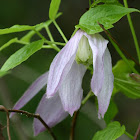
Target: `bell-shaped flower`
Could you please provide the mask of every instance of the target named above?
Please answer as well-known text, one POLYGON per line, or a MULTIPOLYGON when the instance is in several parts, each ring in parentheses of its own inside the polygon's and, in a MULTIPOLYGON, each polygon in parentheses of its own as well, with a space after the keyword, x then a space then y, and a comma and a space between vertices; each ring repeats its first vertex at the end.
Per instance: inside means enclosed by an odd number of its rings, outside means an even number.
MULTIPOLYGON (((64 110, 60 99, 59 94, 57 94, 53 97, 50 99, 46 99, 46 95, 44 94, 36 110, 37 115, 38 114, 40 114, 41 117, 49 127, 53 127, 54 126, 60 122, 68 116, 68 113, 64 110)), ((47 83, 48 76, 48 72, 46 72, 46 73, 42 75, 35 81, 33 83, 26 91, 23 95, 15 105, 13 108, 14 109, 18 110, 22 108, 24 106, 40 91, 47 83)), ((37 119, 35 117, 33 125, 34 129, 34 134, 35 136, 39 134, 41 132, 45 131, 46 129, 42 123, 37 119)), ((11 112, 10 117, 12 117, 14 113, 12 113, 11 112)))
POLYGON ((81 30, 78 30, 75 35, 71 38, 65 46, 55 57, 52 63, 51 64, 49 72, 47 90, 47 98, 50 98, 55 96, 59 93, 60 98, 64 109, 65 111, 69 112, 70 115, 73 115, 74 111, 78 110, 80 107, 83 94, 82 83, 82 79, 86 71, 86 66, 93 64, 93 75, 91 81, 91 88, 93 92, 97 97, 98 99, 99 109, 98 113, 99 117, 104 117, 105 112, 106 112, 109 105, 110 100, 113 88, 113 84, 114 78, 112 71, 111 57, 107 47, 108 41, 106 40, 100 35, 99 34, 89 35, 81 30))

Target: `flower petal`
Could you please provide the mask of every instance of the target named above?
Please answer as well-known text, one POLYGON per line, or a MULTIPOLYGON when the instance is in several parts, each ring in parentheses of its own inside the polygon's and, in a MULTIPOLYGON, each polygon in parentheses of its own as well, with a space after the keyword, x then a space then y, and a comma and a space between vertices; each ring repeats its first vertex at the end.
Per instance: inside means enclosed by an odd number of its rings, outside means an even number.
MULTIPOLYGON (((68 116, 68 113, 64 111, 59 95, 59 94, 56 95, 49 99, 46 98, 46 94, 44 94, 44 96, 42 98, 36 111, 36 113, 40 114, 41 117, 46 123, 49 127, 52 127, 60 122, 68 116)), ((35 136, 39 134, 41 132, 45 131, 46 129, 39 120, 35 118, 34 121, 33 125, 34 127, 34 134, 35 136)))
POLYGON ((100 114, 103 119, 104 115, 108 108, 110 101, 111 95, 113 90, 113 86, 114 78, 112 71, 112 65, 110 52, 108 50, 108 48, 107 48, 104 55, 104 79, 103 86, 99 94, 97 95, 99 107, 99 110, 98 115, 100 119, 100 114))
POLYGON ((80 40, 83 35, 84 32, 80 30, 78 30, 74 36, 70 39, 66 45, 56 56, 51 64, 49 72, 48 81, 47 92, 47 96, 48 98, 54 95, 57 91, 60 85, 65 77, 69 71, 75 58, 76 54, 76 53, 78 46, 80 40))
POLYGON ((82 84, 82 80, 86 70, 86 67, 84 65, 78 64, 74 61, 74 62, 69 72, 61 85, 59 89, 59 93, 64 109, 64 110, 69 112, 71 116, 73 115, 74 111, 78 110, 81 104, 82 97, 83 95, 83 91, 81 86, 82 84))
MULTIPOLYGON (((33 83, 26 91, 23 95, 18 101, 13 108, 14 109, 18 109, 16 110, 20 109, 25 105, 39 92, 47 83, 48 76, 48 72, 45 73, 38 78, 33 83)), ((14 113, 12 113, 11 112, 10 117, 12 117, 14 113)))
POLYGON ((92 50, 93 56, 93 70, 94 68, 93 76, 91 82, 91 88, 95 95, 97 96, 101 90, 103 84, 104 78, 104 70, 103 61, 103 57, 105 50, 107 47, 107 45, 108 41, 103 38, 100 34, 96 34, 92 35, 92 37, 88 35, 86 35, 89 41, 90 46, 92 50))

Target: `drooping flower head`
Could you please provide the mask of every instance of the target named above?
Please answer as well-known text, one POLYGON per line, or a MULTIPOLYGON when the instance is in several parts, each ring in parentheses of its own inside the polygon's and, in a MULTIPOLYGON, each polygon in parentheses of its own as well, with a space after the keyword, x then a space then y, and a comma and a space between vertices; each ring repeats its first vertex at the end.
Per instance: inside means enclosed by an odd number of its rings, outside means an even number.
POLYGON ((93 63, 93 75, 91 81, 91 88, 93 92, 97 97, 98 98, 99 110, 99 116, 100 118, 100 114, 103 118, 105 113, 106 112, 109 105, 110 99, 112 93, 113 87, 113 82, 114 78, 112 72, 111 56, 107 48, 107 45, 108 41, 104 39, 101 35, 97 34, 91 35, 91 36, 81 30, 78 30, 74 36, 70 39, 66 45, 56 56, 51 64, 49 72, 48 80, 47 93, 47 98, 50 98, 54 96, 59 90, 59 95, 65 111, 69 112, 72 115, 74 111, 78 110, 81 104, 82 97, 83 95, 83 91, 81 86, 82 82, 82 79, 86 70, 86 69, 85 65, 93 63), (77 64, 76 61, 81 63, 83 64, 77 64))
MULTIPOLYGON (((84 75, 86 71, 86 66, 84 65, 89 65, 93 63, 93 74, 91 82, 91 88, 94 93, 98 98, 99 110, 99 117, 104 115, 107 110, 110 100, 111 95, 113 88, 113 82, 114 78, 112 72, 111 56, 107 48, 108 41, 104 39, 101 35, 97 34, 91 36, 80 30, 68 41, 68 42, 64 48, 57 54, 52 63, 50 67, 49 73, 47 72, 39 77, 27 90, 24 94, 15 105, 12 109, 20 109, 32 99, 48 82, 47 89, 47 99, 46 94, 43 96, 37 108, 36 113, 39 113, 43 119, 48 125, 48 126, 52 127, 67 117, 68 113, 72 116, 74 112, 80 108, 82 97, 83 96, 82 81, 84 75)), ((45 130, 45 127, 36 119, 34 119, 34 134, 36 135, 45 130)), ((14 114, 12 112, 11 116, 14 114)))

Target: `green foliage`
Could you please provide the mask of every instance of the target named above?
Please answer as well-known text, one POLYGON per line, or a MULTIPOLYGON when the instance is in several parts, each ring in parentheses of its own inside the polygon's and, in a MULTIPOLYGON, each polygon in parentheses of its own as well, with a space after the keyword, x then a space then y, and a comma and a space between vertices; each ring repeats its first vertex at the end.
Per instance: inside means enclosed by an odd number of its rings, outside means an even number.
POLYGON ((40 41, 36 41, 24 46, 24 47, 19 50, 9 57, 9 58, 4 64, 1 69, 3 71, 7 71, 15 67, 20 64, 26 60, 37 51, 40 50, 44 42, 43 40, 38 40, 40 41))
POLYGON ((115 103, 111 100, 109 106, 109 107, 104 117, 104 119, 107 125, 108 124, 109 124, 111 120, 115 117, 118 112, 118 109, 115 103))
POLYGON ((81 18, 80 17, 79 25, 76 25, 76 28, 80 28, 89 34, 95 34, 95 33, 103 31, 101 27, 99 26, 98 21, 101 24, 106 28, 104 29, 109 29, 113 27, 113 24, 120 20, 122 17, 129 13, 134 12, 139 12, 139 10, 132 8, 126 8, 121 6, 108 4, 102 4, 104 5, 95 6, 97 7, 92 8, 84 14, 83 14, 81 18))
POLYGON ((13 43, 14 43, 19 39, 16 38, 14 38, 10 40, 1 47, 0 46, 0 51, 1 51, 6 48, 13 43))
POLYGON ((33 30, 35 26, 23 25, 15 25, 11 27, 10 28, 0 29, 0 35, 5 34, 13 33, 18 32, 20 32, 28 30, 33 30))
POLYGON ((121 5, 118 0, 95 0, 97 1, 93 2, 94 3, 90 6, 93 7, 100 3, 111 4, 116 5, 120 5, 121 7, 121 5))
POLYGON ((8 72, 0 70, 0 78, 4 76, 10 72, 8 72))
POLYGON ((51 2, 49 12, 49 18, 53 20, 54 20, 59 9, 59 8, 61 1, 62 0, 51 0, 51 2))
MULTIPOLYGON (((133 98, 133 99, 140 98, 140 82, 132 77, 130 76, 132 75, 130 75, 132 71, 131 70, 126 63, 122 60, 121 60, 119 61, 118 61, 116 65, 113 68, 113 73, 115 78, 114 81, 114 85, 117 89, 123 93, 128 97, 133 98)), ((133 68, 134 66, 134 62, 129 60, 130 63, 133 68)))
MULTIPOLYGON (((31 38, 32 38, 35 33, 35 31, 31 31, 28 33, 19 40, 21 41, 28 42, 29 43, 31 38)), ((41 30, 45 27, 49 26, 52 22, 52 20, 49 20, 43 23, 38 25, 35 29, 36 31, 40 31, 41 30)), ((55 18, 58 18, 61 14, 62 16, 62 13, 58 13, 55 18)))
POLYGON ((103 130, 97 132, 94 136, 92 140, 115 140, 120 137, 120 136, 124 134, 125 130, 125 126, 124 125, 121 127, 119 122, 113 122, 111 123, 103 130))

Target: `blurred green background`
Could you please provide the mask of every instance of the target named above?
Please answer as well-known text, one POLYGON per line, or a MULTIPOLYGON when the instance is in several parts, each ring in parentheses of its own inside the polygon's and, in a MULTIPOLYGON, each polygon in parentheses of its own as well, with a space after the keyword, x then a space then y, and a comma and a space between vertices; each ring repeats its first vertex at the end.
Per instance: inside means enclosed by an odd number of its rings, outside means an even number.
MULTIPOLYGON (((12 108, 13 106, 32 82, 40 75, 47 71, 56 53, 53 49, 42 49, 29 58, 28 60, 12 70, 11 73, 0 79, 0 104, 1 104, 8 108, 12 108)), ((48 13, 50 1, 51 0, 0 0, 0 28, 4 28, 9 27, 16 24, 27 25, 35 25, 42 22, 48 20, 48 13)), ((105 127, 105 122, 102 120, 98 120, 97 115, 97 110, 95 106, 95 99, 93 98, 88 101, 88 102, 81 110, 77 121, 76 132, 76 140, 90 140, 97 130, 99 130, 105 127)), ((116 120, 125 125, 127 131, 134 135, 138 126, 140 122, 140 99, 134 100, 127 98, 123 93, 118 93, 115 97, 115 102, 119 110, 119 112, 114 120, 116 120)), ((88 0, 62 0, 59 12, 63 12, 63 14, 57 21, 63 31, 68 39, 69 39, 71 35, 74 30, 74 26, 78 23, 80 16, 85 12, 88 7, 88 0)), ((33 132, 32 125, 33 119, 19 114, 11 120, 10 124, 10 128, 12 139, 21 140, 30 140, 34 139, 39 140, 45 140, 43 139, 51 140, 50 135, 46 132, 41 133, 36 137, 33 136, 33 132)), ((112 34, 122 47, 128 51, 133 57, 137 59, 136 53, 133 41, 129 27, 126 16, 117 23, 116 23, 114 28, 110 30, 112 34)), ((72 118, 68 117, 67 119, 53 128, 54 132, 57 136, 59 140, 67 140, 69 137, 71 122, 72 118)), ((13 44, 7 49, 3 50, 0 54, 0 68, 9 56, 23 46, 21 45, 13 44)), ((45 91, 45 87, 37 96, 26 105, 23 109, 28 111, 34 113, 37 106, 41 98, 45 91)), ((140 17, 139 13, 133 13, 131 14, 138 40, 140 40, 140 17)), ((0 47, 10 39, 16 36, 21 37, 28 32, 21 32, 23 33, 18 33, 0 36, 0 47)), ((91 74, 87 71, 83 81, 84 95, 88 93, 90 85, 91 74)), ((109 44, 108 47, 111 53, 113 65, 115 65, 117 61, 120 57, 115 50, 111 44, 109 44)), ((58 32, 52 24, 50 29, 54 37, 55 41, 63 41, 61 37, 58 32)), ((140 9, 140 0, 128 0, 129 7, 140 9)), ((0 124, 6 126, 6 118, 5 113, 0 113, 0 124)), ((119 140, 129 140, 128 136, 122 136, 119 140)), ((47 39, 48 37, 44 29, 41 32, 47 39)), ((4 131, 4 135, 7 139, 6 129, 5 127, 4 131)), ((38 39, 38 36, 34 36, 33 40, 38 39)), ((102 34, 106 39, 107 37, 103 32, 102 34)))

